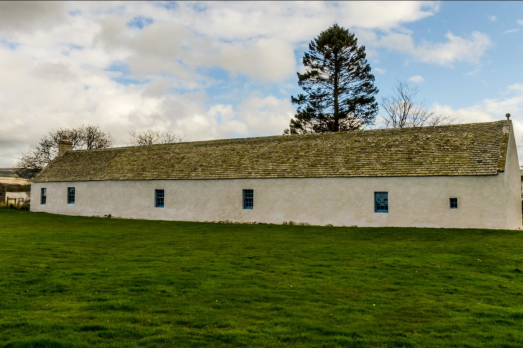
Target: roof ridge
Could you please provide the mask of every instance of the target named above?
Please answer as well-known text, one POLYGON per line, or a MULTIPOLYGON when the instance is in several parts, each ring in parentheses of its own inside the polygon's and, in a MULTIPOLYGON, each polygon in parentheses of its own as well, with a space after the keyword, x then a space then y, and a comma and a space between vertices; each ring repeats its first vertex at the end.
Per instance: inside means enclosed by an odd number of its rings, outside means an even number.
POLYGON ((142 148, 168 146, 180 144, 198 144, 241 141, 262 140, 274 138, 309 137, 317 137, 339 135, 347 135, 356 134, 362 132, 368 133, 377 132, 406 132, 412 130, 428 131, 437 128, 447 128, 462 127, 478 125, 483 125, 507 122, 505 119, 500 121, 483 122, 460 124, 441 125, 431 126, 396 128, 387 128, 365 129, 349 131, 331 132, 301 134, 279 135, 259 136, 253 137, 233 138, 202 140, 167 143, 146 145, 132 145, 99 149, 83 149, 73 150, 74 152, 95 151, 111 151, 122 150, 134 148, 142 148))

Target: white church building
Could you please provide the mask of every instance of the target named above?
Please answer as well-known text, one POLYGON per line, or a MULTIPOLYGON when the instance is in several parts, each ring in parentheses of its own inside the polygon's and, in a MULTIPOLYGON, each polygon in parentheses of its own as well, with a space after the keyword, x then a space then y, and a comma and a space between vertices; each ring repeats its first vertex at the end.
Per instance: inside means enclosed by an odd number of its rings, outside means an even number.
POLYGON ((94 150, 64 151, 33 180, 31 191, 31 211, 60 214, 90 216, 102 216, 110 214, 115 217, 165 220, 258 222, 279 224, 291 221, 314 225, 355 226, 399 226, 465 228, 518 229, 522 224, 520 171, 512 123, 508 120, 497 122, 402 129, 384 129, 322 134, 277 136, 178 143, 94 150))

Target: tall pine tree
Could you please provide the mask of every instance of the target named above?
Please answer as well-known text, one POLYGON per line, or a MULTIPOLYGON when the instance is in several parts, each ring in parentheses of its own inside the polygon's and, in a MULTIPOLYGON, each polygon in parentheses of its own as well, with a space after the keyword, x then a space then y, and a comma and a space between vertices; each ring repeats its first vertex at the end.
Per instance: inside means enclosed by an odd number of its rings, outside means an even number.
POLYGON ((297 106, 297 113, 290 123, 290 128, 285 130, 283 134, 297 134, 348 131, 360 129, 366 125, 373 125, 378 109, 378 105, 374 96, 378 93, 378 89, 374 86, 374 77, 371 72, 371 68, 366 59, 365 46, 357 46, 357 40, 353 33, 335 24, 309 43, 309 51, 304 54, 303 63, 306 69, 304 74, 297 73, 299 79, 298 83, 305 93, 291 98, 293 104, 297 106))

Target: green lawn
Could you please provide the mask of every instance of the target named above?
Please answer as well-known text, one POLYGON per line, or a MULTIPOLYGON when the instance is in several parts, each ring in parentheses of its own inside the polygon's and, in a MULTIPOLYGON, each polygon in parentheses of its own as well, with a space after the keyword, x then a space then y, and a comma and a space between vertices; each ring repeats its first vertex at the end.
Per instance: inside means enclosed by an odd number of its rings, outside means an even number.
POLYGON ((523 231, 512 231, 387 228, 336 228, 305 226, 214 224, 72 217, 0 209, 0 347, 388 347, 523 347, 523 231))

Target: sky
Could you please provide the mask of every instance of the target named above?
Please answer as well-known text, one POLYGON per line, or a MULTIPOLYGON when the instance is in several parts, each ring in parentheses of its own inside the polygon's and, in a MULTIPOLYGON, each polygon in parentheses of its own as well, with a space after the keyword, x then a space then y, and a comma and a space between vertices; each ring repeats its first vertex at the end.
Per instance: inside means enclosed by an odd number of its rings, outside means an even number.
MULTIPOLYGON (((505 113, 511 113, 519 146, 523 130, 523 2, 181 2, 0 2, 0 167, 14 167, 18 158, 50 131, 87 125, 97 125, 114 136, 117 145, 124 146, 129 142, 129 132, 149 129, 174 132, 189 141, 283 134, 295 112, 290 97, 300 93, 296 73, 303 71, 302 59, 310 41, 335 23, 356 34, 359 46, 364 44, 378 91, 378 101, 392 93, 392 89, 398 81, 407 81, 419 88, 418 99, 438 114, 454 116, 456 123, 488 122, 505 119, 505 113)), ((373 128, 383 128, 381 111, 373 128)), ((523 146, 519 158, 523 164, 523 146)))

